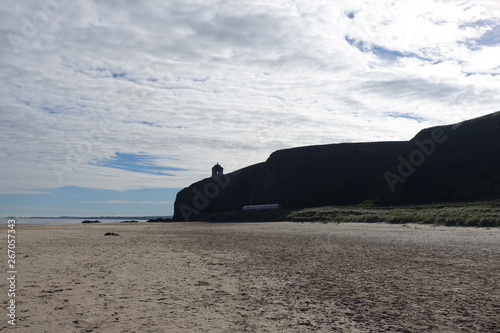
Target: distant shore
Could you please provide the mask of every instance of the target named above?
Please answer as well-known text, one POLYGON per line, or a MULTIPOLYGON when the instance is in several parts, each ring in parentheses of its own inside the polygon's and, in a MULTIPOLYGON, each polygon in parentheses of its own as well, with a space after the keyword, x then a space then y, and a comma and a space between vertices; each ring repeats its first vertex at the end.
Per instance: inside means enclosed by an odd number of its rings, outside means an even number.
MULTIPOLYGON (((409 224, 357 223, 193 223, 138 223, 59 226, 16 225, 18 285, 17 326, 30 332, 35 326, 38 331, 63 332, 146 332, 152 328, 165 332, 283 332, 340 331, 349 332, 386 331, 469 332, 473 331, 498 332, 498 311, 500 307, 500 291, 497 280, 500 273, 500 229, 464 228, 409 224)), ((0 280, 0 289, 6 290, 8 280, 0 280)), ((5 318, 0 324, 0 330, 8 326, 5 318)), ((0 226, 3 235, 7 226, 0 226)))
MULTIPOLYGON (((131 219, 127 218, 113 219, 80 218, 69 219, 61 218, 22 218, 24 217, 16 218, 17 224, 26 225, 71 225, 80 224, 84 221, 88 220, 93 221, 97 220, 104 224, 129 223, 134 221, 138 223, 154 222, 158 222, 158 217, 151 221, 143 219, 131 219)), ((8 220, 12 218, 0 218, 0 225, 7 225, 8 220)), ((170 221, 167 219, 159 218, 163 221, 170 221)))
MULTIPOLYGON (((60 216, 56 217, 17 217, 23 219, 64 219, 69 220, 67 219, 74 220, 146 220, 162 218, 171 218, 171 216, 94 216, 88 217, 68 216, 60 216)), ((4 218, 10 218, 9 216, 4 218)))

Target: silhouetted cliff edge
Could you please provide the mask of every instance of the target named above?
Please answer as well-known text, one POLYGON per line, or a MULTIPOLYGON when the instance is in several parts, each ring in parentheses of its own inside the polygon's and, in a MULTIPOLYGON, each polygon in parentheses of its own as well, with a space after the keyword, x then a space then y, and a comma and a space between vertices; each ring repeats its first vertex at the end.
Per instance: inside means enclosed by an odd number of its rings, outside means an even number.
POLYGON ((174 221, 202 220, 208 214, 226 211, 241 210, 243 206, 276 203, 280 204, 282 208, 299 208, 332 205, 345 205, 356 204, 369 200, 382 204, 408 204, 455 201, 470 201, 496 199, 500 198, 500 112, 452 125, 424 129, 408 142, 347 143, 295 148, 276 151, 265 161, 219 177, 203 179, 178 192, 174 207, 174 221))

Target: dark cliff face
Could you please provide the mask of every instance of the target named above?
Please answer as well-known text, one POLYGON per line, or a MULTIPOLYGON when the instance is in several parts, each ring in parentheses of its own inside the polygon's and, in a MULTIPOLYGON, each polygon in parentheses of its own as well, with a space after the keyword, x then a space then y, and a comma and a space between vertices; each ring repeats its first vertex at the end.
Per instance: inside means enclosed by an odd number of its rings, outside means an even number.
POLYGON ((415 204, 422 203, 472 201, 498 199, 500 195, 500 112, 452 125, 432 128, 423 130, 410 140, 395 165, 390 169, 397 178, 393 180, 394 188, 383 196, 381 202, 391 204, 415 204))
POLYGON ((277 151, 271 155, 266 162, 247 167, 219 178, 208 178, 193 184, 178 193, 175 204, 174 221, 202 219, 204 214, 232 210, 241 210, 243 206, 276 203, 280 204, 283 208, 296 208, 339 204, 337 205, 354 204, 379 196, 386 186, 383 174, 387 167, 387 161, 395 159, 405 146, 406 142, 384 142, 374 143, 337 144, 296 148, 277 151))
POLYGON ((279 203, 285 208, 315 207, 313 206, 355 204, 379 195, 384 185, 383 173, 387 167, 387 161, 392 159, 400 153, 404 146, 405 142, 382 142, 380 143, 368 143, 338 144, 297 148, 278 151, 272 154, 264 165, 264 176, 255 183, 255 195, 252 199, 252 204, 269 203, 279 203), (263 202, 259 202, 259 198, 263 198, 263 202))
POLYGON ((203 219, 204 214, 241 209, 246 205, 279 203, 283 208, 298 208, 331 205, 357 204, 369 199, 382 204, 404 204, 492 199, 500 197, 500 112, 459 124, 432 128, 423 130, 408 142, 351 143, 304 147, 275 151, 266 161, 217 178, 208 178, 193 184, 178 193, 174 209, 174 220, 183 221, 203 219))

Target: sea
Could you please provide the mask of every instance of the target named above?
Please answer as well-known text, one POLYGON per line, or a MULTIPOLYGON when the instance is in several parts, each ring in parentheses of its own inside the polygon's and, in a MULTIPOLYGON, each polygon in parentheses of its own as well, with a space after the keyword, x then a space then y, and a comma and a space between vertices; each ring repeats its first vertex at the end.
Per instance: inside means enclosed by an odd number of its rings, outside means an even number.
MULTIPOLYGON (((16 222, 16 225, 70 225, 81 224, 85 220, 95 220, 96 218, 89 219, 85 218, 76 219, 54 218, 15 218, 16 222)), ((147 220, 132 219, 126 218, 121 220, 119 219, 101 219, 97 218, 102 224, 106 224, 121 223, 119 222, 134 220, 144 224, 147 220)), ((9 220, 13 218, 0 218, 0 225, 7 225, 9 220)))

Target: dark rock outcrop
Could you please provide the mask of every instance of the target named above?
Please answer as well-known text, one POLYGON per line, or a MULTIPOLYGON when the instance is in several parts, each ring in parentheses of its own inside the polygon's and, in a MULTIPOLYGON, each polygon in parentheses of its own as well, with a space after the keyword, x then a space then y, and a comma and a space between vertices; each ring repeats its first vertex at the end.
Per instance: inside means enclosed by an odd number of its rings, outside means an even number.
POLYGON ((170 218, 158 218, 154 219, 150 219, 146 222, 172 222, 172 219, 170 218))
POLYGON ((90 220, 85 220, 80 223, 86 224, 97 223, 101 223, 101 222, 97 220, 92 220, 94 221, 90 220))
POLYGON ((266 161, 223 176, 204 179, 178 192, 174 208, 174 221, 202 220, 209 214, 240 209, 244 206, 277 203, 283 208, 298 208, 331 205, 344 205, 357 204, 368 200, 383 204, 401 204, 500 199, 500 112, 454 125, 436 127, 423 130, 408 142, 349 143, 295 148, 276 151, 266 161))

